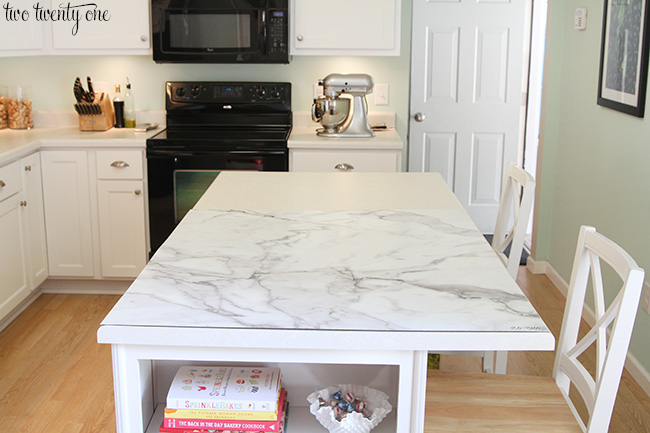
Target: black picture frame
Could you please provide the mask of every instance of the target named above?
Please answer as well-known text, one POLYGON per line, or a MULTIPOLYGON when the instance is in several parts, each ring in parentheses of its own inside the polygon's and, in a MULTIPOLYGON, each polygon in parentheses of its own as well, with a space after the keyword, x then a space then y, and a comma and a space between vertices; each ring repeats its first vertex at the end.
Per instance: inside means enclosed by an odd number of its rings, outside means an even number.
POLYGON ((648 0, 604 0, 604 7, 598 94, 597 104, 612 109, 641 118, 644 116, 648 70, 648 26, 650 13, 648 0))

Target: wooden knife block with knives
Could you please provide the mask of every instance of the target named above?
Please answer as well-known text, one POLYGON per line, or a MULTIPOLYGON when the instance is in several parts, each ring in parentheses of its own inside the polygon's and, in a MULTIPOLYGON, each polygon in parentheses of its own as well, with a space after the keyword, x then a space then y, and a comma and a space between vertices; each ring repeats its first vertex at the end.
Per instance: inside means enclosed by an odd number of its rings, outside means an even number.
POLYGON ((115 122, 113 107, 111 100, 107 93, 103 92, 95 93, 93 102, 82 101, 75 104, 75 109, 79 116, 79 129, 82 131, 105 131, 112 128, 115 122))

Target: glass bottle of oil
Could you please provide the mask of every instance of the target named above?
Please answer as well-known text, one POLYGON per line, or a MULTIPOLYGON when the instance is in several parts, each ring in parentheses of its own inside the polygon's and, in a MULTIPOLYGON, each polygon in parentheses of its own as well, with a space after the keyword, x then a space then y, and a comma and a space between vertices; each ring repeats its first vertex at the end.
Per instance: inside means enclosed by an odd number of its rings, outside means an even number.
POLYGON ((124 101, 124 119, 126 128, 134 128, 136 125, 136 120, 134 100, 133 94, 131 89, 131 85, 127 76, 126 91, 124 101))

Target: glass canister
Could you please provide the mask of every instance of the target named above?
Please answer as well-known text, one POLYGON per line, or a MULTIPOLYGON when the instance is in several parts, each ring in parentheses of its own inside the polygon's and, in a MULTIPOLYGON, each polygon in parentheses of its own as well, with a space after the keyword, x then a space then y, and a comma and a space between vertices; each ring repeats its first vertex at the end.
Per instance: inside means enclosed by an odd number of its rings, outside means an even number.
POLYGON ((4 129, 8 127, 7 99, 7 90, 6 86, 0 86, 0 129, 4 129))
POLYGON ((11 86, 8 102, 8 127, 14 129, 27 129, 33 127, 31 88, 28 86, 11 86))

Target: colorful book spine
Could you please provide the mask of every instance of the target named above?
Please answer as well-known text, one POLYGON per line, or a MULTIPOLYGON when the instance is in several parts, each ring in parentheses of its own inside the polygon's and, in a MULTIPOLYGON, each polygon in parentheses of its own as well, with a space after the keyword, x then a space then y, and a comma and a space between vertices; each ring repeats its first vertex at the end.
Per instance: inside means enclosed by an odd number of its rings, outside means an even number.
POLYGON ((175 412, 179 411, 169 412, 166 408, 162 427, 170 429, 213 429, 218 431, 225 430, 235 430, 265 432, 281 432, 285 417, 288 410, 288 404, 286 392, 283 388, 278 403, 278 407, 282 409, 273 421, 265 420, 254 420, 238 418, 232 419, 216 419, 194 418, 183 418, 175 417, 175 412))

